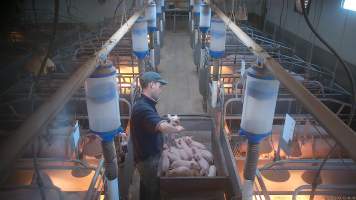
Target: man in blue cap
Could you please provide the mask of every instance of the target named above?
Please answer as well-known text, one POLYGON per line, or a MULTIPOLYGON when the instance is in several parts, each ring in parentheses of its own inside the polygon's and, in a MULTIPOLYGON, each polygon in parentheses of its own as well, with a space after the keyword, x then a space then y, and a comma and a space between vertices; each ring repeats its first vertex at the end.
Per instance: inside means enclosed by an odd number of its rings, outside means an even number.
POLYGON ((160 94, 162 90, 162 86, 166 85, 167 81, 163 80, 159 74, 155 72, 146 72, 140 76, 140 83, 142 90, 142 94, 136 101, 133 107, 130 126, 132 137, 134 151, 134 155, 136 166, 140 174, 140 200, 156 200, 160 199, 160 195, 159 180, 157 176, 157 171, 161 153, 163 148, 163 133, 177 133, 182 131, 185 129, 177 123, 177 125, 173 125, 166 120, 160 117, 155 107, 159 99, 160 94))

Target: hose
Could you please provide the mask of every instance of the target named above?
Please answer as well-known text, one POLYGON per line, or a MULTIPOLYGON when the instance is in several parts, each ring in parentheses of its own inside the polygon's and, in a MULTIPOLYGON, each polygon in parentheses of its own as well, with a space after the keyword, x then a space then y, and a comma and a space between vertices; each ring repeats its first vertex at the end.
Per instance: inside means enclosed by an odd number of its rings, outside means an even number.
POLYGON ((254 144, 248 143, 247 155, 244 168, 244 179, 253 181, 255 178, 257 166, 257 164, 259 156, 259 144, 254 144))
POLYGON ((116 152, 115 145, 114 141, 102 141, 101 145, 102 145, 103 156, 104 158, 105 176, 108 180, 113 180, 117 178, 118 176, 118 168, 116 152))

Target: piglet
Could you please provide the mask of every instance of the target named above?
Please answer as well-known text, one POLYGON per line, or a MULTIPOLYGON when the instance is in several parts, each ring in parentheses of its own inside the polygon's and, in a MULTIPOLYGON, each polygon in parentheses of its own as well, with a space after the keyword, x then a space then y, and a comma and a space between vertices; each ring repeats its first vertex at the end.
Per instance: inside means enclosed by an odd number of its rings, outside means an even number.
POLYGON ((191 149, 186 143, 183 139, 180 139, 178 142, 179 144, 182 148, 187 153, 190 158, 193 157, 193 153, 191 149))
POLYGON ((183 149, 178 149, 179 155, 182 160, 191 160, 192 158, 192 156, 188 155, 188 153, 183 149))
POLYGON ((200 170, 200 168, 199 164, 195 161, 190 161, 180 160, 178 161, 174 161, 171 166, 173 168, 177 168, 182 166, 186 167, 190 169, 193 169, 200 170))
POLYGON ((161 170, 165 175, 167 171, 168 171, 170 162, 169 159, 168 155, 168 151, 163 151, 161 158, 161 170))
POLYGON ((178 149, 177 149, 173 147, 171 147, 167 152, 168 157, 171 162, 178 160, 182 159, 180 157, 180 155, 178 149))
POLYGON ((204 159, 206 159, 209 163, 213 163, 213 156, 210 151, 201 149, 199 150, 201 155, 204 159))
POLYGON ((209 167, 209 163, 200 155, 195 155, 195 159, 198 163, 201 169, 200 174, 203 175, 203 176, 208 174, 209 167))
POLYGON ((196 141, 195 141, 190 137, 186 137, 184 138, 186 143, 187 144, 191 147, 195 147, 201 149, 206 149, 206 146, 196 141))
POLYGON ((168 171, 167 176, 193 176, 193 171, 186 167, 182 166, 180 166, 180 167, 172 169, 168 171))

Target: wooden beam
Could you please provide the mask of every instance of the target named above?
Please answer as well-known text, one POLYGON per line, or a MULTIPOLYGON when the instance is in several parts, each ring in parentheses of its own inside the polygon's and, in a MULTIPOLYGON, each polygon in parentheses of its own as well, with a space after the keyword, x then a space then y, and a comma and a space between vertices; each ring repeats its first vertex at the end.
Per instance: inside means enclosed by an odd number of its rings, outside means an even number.
POLYGON ((241 42, 249 48, 249 50, 257 56, 263 59, 265 65, 274 75, 304 107, 309 112, 310 112, 319 123, 348 153, 351 158, 356 162, 356 133, 347 125, 334 113, 329 109, 316 97, 306 89, 303 85, 298 82, 274 59, 260 46, 241 29, 234 23, 215 5, 211 4, 211 6, 214 11, 232 31, 237 36, 241 42))
POLYGON ((41 132, 61 110, 70 99, 75 92, 82 86, 85 81, 95 69, 99 61, 107 56, 124 35, 128 32, 144 10, 141 10, 134 13, 126 23, 121 26, 103 46, 99 52, 86 62, 77 70, 73 73, 69 79, 44 103, 33 113, 31 114, 29 118, 4 141, 1 142, 0 149, 0 174, 5 175, 8 169, 11 165, 23 152, 27 146, 36 136, 40 135, 41 132))

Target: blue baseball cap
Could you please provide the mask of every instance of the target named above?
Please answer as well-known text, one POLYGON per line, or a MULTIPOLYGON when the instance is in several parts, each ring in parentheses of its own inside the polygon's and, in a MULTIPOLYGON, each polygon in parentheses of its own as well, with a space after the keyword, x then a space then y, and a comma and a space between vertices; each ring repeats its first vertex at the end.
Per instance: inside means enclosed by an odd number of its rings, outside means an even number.
POLYGON ((162 79, 162 77, 158 73, 151 71, 147 72, 146 72, 141 75, 140 80, 144 83, 148 83, 153 81, 155 82, 159 82, 163 85, 167 85, 169 83, 166 80, 162 79))

